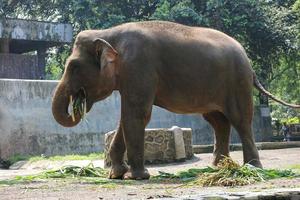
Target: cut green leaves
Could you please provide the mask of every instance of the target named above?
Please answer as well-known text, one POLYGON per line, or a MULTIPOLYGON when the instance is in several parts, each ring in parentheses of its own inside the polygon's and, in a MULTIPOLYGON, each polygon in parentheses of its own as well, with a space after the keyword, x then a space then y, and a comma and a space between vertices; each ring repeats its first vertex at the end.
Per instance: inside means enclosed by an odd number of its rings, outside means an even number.
POLYGON ((246 185, 277 178, 287 178, 300 177, 300 175, 290 170, 267 169, 263 169, 255 167, 249 164, 241 166, 230 158, 226 156, 218 165, 216 168, 208 167, 200 169, 191 169, 184 171, 179 172, 175 174, 162 172, 159 172, 159 175, 153 177, 153 179, 158 180, 163 180, 186 181, 188 185, 211 186, 239 186, 246 185))

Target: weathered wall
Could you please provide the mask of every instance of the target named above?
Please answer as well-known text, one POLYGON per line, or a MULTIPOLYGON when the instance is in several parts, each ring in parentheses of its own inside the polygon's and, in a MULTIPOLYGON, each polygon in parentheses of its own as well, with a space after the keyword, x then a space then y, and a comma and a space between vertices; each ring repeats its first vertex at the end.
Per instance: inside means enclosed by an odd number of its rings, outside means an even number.
POLYGON ((69 24, 54 23, 35 21, 31 20, 15 19, 0 19, 0 38, 5 38, 23 40, 45 41, 60 42, 72 42, 72 26, 69 24))
POLYGON ((14 78, 23 79, 39 79, 42 75, 42 73, 38 66, 38 59, 36 55, 31 55, 11 54, 1 54, 0 52, 0 78, 11 78, 16 79, 14 78))
MULTIPOLYGON (((54 154, 85 153, 99 151, 104 149, 104 134, 107 132, 116 128, 118 123, 120 108, 120 102, 119 95, 116 91, 107 99, 94 105, 92 110, 87 117, 87 122, 82 122, 77 126, 73 128, 65 128, 56 123, 53 118, 51 111, 51 98, 54 89, 57 84, 57 81, 10 80, 0 79, 0 156, 4 157, 15 154, 44 154, 49 155, 54 154)), ((207 144, 213 142, 213 136, 211 127, 203 120, 201 116, 191 115, 183 115, 175 114, 154 106, 152 118, 147 128, 169 128, 175 125, 182 127, 188 127, 193 129, 193 144, 207 144)), ((262 127, 262 120, 258 111, 254 120, 254 130, 257 141, 261 141, 267 134, 268 127, 262 127)), ((232 142, 238 142, 236 134, 233 134, 232 142)))

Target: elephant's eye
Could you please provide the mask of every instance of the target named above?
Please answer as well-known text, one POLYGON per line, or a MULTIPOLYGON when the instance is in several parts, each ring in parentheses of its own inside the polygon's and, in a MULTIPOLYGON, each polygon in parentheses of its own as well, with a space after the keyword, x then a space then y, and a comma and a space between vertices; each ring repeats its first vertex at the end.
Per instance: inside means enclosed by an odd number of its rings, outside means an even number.
POLYGON ((72 65, 70 70, 71 70, 72 73, 78 73, 78 72, 80 68, 78 65, 72 65))
POLYGON ((73 59, 75 60, 70 60, 68 64, 68 70, 72 72, 78 70, 79 66, 80 68, 80 62, 79 64, 78 60, 77 60, 73 59))
POLYGON ((65 70, 70 74, 73 74, 78 72, 79 66, 72 63, 72 65, 70 62, 65 70))
POLYGON ((94 63, 97 68, 97 69, 101 69, 101 64, 100 59, 95 59, 95 62, 94 63))

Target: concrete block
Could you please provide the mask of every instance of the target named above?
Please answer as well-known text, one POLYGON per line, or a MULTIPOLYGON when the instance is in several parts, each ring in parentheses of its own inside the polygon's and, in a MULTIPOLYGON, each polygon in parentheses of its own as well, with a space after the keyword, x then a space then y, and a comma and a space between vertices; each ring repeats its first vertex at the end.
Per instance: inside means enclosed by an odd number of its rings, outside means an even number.
MULTIPOLYGON (((192 130, 189 128, 185 128, 173 127, 170 129, 146 129, 145 134, 145 150, 144 148, 145 162, 146 164, 159 163, 167 163, 179 161, 183 161, 187 159, 191 159, 193 157, 192 146, 192 130)), ((112 140, 116 132, 117 131, 110 131, 105 136, 105 159, 104 163, 105 167, 111 167, 111 160, 108 154, 109 148, 112 140)), ((127 160, 126 152, 125 154, 125 160, 127 160)))

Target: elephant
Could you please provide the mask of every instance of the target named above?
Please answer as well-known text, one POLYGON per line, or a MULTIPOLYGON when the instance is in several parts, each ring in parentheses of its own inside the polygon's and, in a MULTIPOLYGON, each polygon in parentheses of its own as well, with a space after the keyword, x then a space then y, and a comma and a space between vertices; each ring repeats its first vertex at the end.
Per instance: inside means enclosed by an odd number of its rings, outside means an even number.
POLYGON ((71 114, 68 110, 69 105, 80 99, 85 99, 86 112, 89 112, 93 104, 106 98, 115 90, 119 92, 121 97, 121 115, 118 128, 111 144, 109 152, 112 162, 112 167, 108 177, 112 179, 148 179, 150 175, 144 164, 144 140, 145 128, 151 117, 152 106, 155 105, 175 113, 186 114, 194 113, 203 115, 213 128, 215 141, 213 155, 213 164, 215 165, 225 156, 229 156, 229 146, 231 125, 236 129, 242 142, 244 163, 249 163, 258 167, 262 167, 254 139, 251 126, 253 113, 253 105, 252 92, 253 86, 272 99, 284 105, 296 108, 300 106, 287 103, 277 98, 263 88, 257 78, 244 49, 239 42, 222 32, 208 28, 186 26, 174 22, 158 21, 147 21, 126 23, 108 29, 98 30, 86 30, 79 33, 75 40, 71 54, 65 64, 65 70, 53 96, 52 111, 55 120, 64 127, 71 127, 77 125, 81 120, 82 116, 79 112, 71 114), (124 160, 124 154, 127 149, 128 165, 124 160))

